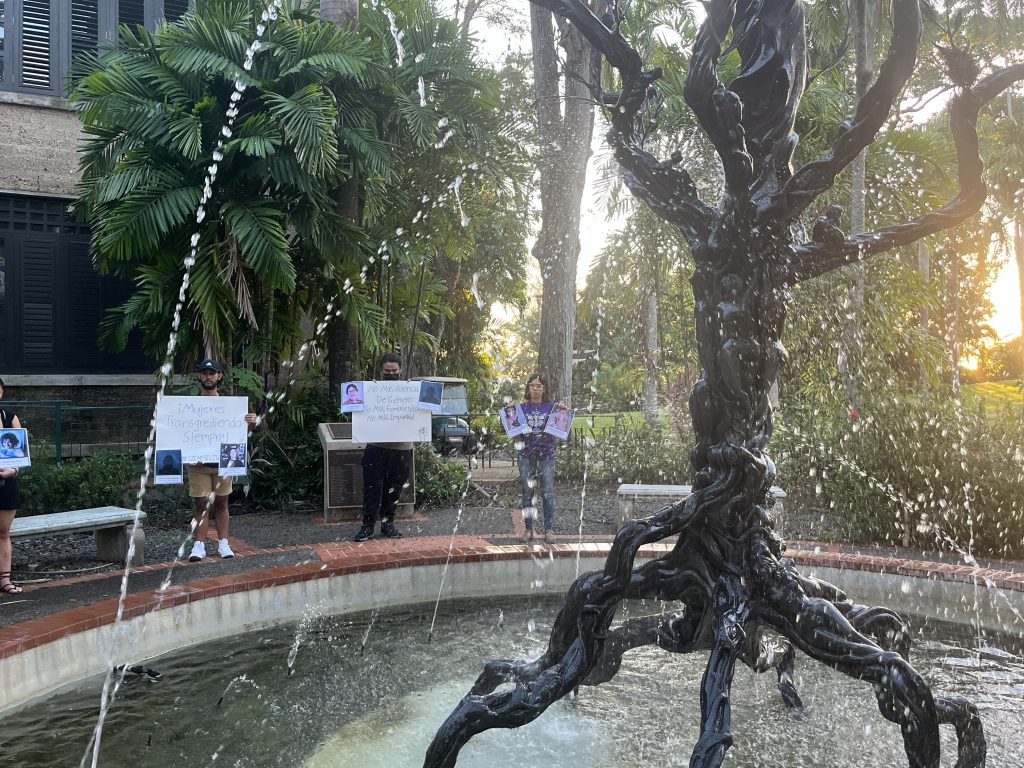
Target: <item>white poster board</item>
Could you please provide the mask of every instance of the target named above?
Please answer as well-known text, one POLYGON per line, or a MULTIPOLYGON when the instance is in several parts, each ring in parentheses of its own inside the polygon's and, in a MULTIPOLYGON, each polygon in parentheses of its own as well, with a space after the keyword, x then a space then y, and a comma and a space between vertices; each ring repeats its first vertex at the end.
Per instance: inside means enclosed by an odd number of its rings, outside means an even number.
POLYGON ((156 450, 181 450, 183 464, 206 463, 219 464, 222 443, 246 443, 248 436, 248 427, 244 419, 248 411, 248 402, 246 397, 206 396, 164 396, 157 407, 156 450))
POLYGON ((431 438, 431 412, 418 407, 421 382, 382 381, 364 383, 364 410, 352 413, 353 441, 361 443, 402 442, 429 442, 431 438))

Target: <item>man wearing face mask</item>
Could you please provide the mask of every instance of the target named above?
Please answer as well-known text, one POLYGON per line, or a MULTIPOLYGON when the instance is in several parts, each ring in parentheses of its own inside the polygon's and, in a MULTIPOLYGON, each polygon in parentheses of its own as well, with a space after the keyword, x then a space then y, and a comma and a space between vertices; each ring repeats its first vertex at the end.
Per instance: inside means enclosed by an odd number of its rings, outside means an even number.
MULTIPOLYGON (((386 538, 401 538, 403 534, 394 526, 394 517, 400 495, 409 478, 412 461, 412 443, 407 442, 391 443, 368 443, 361 461, 363 472, 363 523, 354 537, 354 541, 364 541, 372 537, 377 518, 381 520, 380 534, 386 538)), ((399 381, 402 375, 401 359, 396 353, 386 353, 379 359, 378 367, 382 381, 399 381)))

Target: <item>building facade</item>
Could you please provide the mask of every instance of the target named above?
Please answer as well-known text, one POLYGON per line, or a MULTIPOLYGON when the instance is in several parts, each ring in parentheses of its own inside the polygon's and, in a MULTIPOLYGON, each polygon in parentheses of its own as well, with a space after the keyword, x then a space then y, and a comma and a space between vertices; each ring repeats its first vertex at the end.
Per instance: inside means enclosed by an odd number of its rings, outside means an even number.
POLYGON ((99 326, 106 309, 118 305, 130 294, 131 285, 115 278, 98 276, 89 253, 89 228, 69 215, 68 208, 78 174, 76 150, 81 125, 66 99, 67 73, 75 56, 113 38, 118 24, 154 26, 161 19, 177 20, 188 8, 190 0, 0 0, 0 374, 11 389, 7 396, 22 399, 68 399, 97 405, 115 398, 113 387, 138 386, 140 402, 149 397, 155 363, 144 356, 137 337, 123 354, 110 354, 98 347, 99 326))

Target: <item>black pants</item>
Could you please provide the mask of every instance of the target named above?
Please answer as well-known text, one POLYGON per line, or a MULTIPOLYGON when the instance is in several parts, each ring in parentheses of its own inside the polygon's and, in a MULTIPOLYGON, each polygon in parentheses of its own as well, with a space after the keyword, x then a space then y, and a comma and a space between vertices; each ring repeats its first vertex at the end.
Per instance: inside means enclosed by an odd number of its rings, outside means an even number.
POLYGON ((361 462, 363 470, 363 525, 372 529, 377 519, 389 523, 393 521, 398 501, 404 486, 408 480, 412 462, 412 450, 397 450, 368 445, 365 450, 361 462))

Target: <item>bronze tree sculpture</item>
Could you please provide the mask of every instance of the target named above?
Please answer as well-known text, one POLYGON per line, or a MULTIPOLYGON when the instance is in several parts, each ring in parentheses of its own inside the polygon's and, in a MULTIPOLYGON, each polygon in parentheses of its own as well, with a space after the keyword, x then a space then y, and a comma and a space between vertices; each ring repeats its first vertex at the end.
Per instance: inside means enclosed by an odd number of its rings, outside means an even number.
POLYGON ((984 765, 985 740, 976 709, 964 699, 936 697, 908 661, 909 637, 902 619, 890 610, 856 605, 837 587, 802 576, 785 556, 783 543, 772 527, 770 490, 776 469, 764 451, 773 430, 769 393, 786 355, 781 338, 790 288, 799 282, 956 225, 977 212, 986 198, 976 125, 979 108, 1024 76, 1024 64, 958 83, 948 110, 958 161, 959 194, 941 209, 880 231, 846 236, 829 220, 809 242, 796 242, 793 223, 874 138, 915 68, 922 23, 918 0, 892 0, 892 40, 876 81, 824 156, 792 172, 795 115, 806 81, 804 10, 800 0, 711 0, 693 50, 684 96, 721 159, 725 190, 717 208, 703 203, 678 154, 662 162, 644 149, 642 115, 661 70, 648 70, 609 17, 598 19, 583 0, 531 0, 572 23, 620 74, 621 91, 600 94, 612 126, 607 136, 630 190, 686 236, 695 257, 696 336, 703 370, 689 400, 696 433, 694 494, 646 518, 629 522, 618 532, 604 569, 581 576, 574 582, 556 619, 546 652, 536 661, 493 661, 439 730, 428 751, 424 768, 451 768, 462 746, 475 734, 494 727, 516 727, 537 718, 550 704, 584 684, 598 683, 615 674, 623 651, 650 642, 672 652, 710 649, 701 691, 701 734, 690 759, 691 768, 720 766, 730 743, 730 688, 737 659, 761 670, 776 668, 783 697, 789 707, 801 706, 791 678, 793 648, 873 686, 882 716, 900 726, 910 767, 938 768, 940 723, 955 726, 959 743, 958 768, 984 765), (670 615, 631 620, 609 630, 622 599, 679 600, 686 608, 670 615), (719 81, 717 67, 728 34, 741 59, 740 74, 726 86, 719 81), (633 562, 639 547, 679 534, 678 542, 668 554, 636 567, 633 562), (782 640, 769 640, 763 630, 773 630, 782 640))

